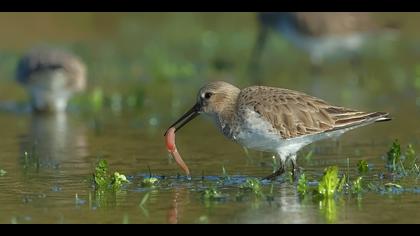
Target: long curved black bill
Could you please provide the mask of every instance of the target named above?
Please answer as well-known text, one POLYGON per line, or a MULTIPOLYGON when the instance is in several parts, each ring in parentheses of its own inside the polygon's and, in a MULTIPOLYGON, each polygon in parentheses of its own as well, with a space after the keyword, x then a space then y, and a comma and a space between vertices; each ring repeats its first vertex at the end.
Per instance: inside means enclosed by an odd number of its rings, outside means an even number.
POLYGON ((199 112, 201 109, 201 107, 199 103, 196 103, 194 106, 181 117, 170 126, 166 131, 164 135, 165 136, 170 128, 174 127, 175 128, 175 132, 182 128, 183 126, 200 114, 199 112))

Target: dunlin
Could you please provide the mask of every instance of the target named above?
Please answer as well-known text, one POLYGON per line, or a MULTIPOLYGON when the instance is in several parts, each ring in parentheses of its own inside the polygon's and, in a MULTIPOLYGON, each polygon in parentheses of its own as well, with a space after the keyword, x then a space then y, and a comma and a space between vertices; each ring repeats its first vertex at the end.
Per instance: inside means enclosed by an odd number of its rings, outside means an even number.
POLYGON ((238 143, 246 148, 275 153, 277 154, 281 164, 278 170, 271 175, 266 177, 270 179, 282 174, 285 170, 285 165, 289 160, 292 165, 293 174, 297 170, 296 157, 299 150, 305 146, 316 141, 338 136, 352 129, 376 122, 390 120, 388 112, 365 112, 343 107, 331 105, 323 100, 304 93, 283 88, 260 86, 253 86, 241 89, 222 81, 215 81, 207 84, 199 90, 196 104, 172 125, 178 131, 186 124, 200 114, 204 114, 210 117, 225 137, 238 143))
POLYGON ((67 106, 68 100, 72 97, 74 93, 84 90, 86 86, 86 67, 82 61, 76 56, 68 52, 58 49, 43 47, 39 47, 31 50, 22 57, 18 63, 16 71, 16 78, 27 90, 30 96, 32 106, 35 111, 46 112, 61 112, 65 110, 67 106))

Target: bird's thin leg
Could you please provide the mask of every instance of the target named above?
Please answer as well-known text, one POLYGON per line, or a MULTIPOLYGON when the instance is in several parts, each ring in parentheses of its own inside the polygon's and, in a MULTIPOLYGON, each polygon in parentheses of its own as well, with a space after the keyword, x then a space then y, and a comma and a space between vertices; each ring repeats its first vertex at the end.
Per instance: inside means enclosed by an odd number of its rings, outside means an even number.
POLYGON ((280 165, 278 169, 273 173, 263 178, 263 180, 273 180, 278 176, 282 175, 285 171, 284 164, 284 160, 280 158, 280 165))
POLYGON ((356 81, 360 87, 364 85, 364 73, 362 63, 361 56, 359 53, 355 52, 351 55, 350 60, 350 64, 351 70, 356 72, 355 77, 356 81))
POLYGON ((310 58, 311 63, 310 64, 310 71, 312 77, 318 78, 322 75, 323 57, 321 53, 317 51, 311 53, 310 58))
POLYGON ((248 67, 248 71, 254 83, 259 84, 261 84, 260 73, 260 62, 262 53, 267 40, 268 32, 269 31, 267 27, 262 25, 260 25, 257 37, 254 48, 251 55, 250 62, 248 67))
POLYGON ((312 76, 316 78, 319 78, 321 76, 322 72, 322 70, 321 65, 317 64, 311 63, 310 68, 310 76, 312 76))

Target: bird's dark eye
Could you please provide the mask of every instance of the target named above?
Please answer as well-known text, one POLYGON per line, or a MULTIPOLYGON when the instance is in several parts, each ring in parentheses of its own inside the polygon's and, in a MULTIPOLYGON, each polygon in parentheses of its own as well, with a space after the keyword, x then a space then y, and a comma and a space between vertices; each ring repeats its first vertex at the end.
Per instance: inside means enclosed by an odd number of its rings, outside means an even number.
POLYGON ((205 100, 206 99, 208 99, 214 94, 210 92, 206 92, 204 95, 205 100))

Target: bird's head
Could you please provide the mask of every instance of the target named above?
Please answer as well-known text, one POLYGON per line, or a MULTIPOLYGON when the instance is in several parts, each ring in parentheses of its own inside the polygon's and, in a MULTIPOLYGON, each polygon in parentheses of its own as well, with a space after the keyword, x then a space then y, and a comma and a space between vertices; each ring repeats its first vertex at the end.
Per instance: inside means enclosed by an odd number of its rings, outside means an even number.
POLYGON ((240 91, 240 89, 226 82, 220 81, 215 81, 207 84, 200 89, 197 95, 197 100, 194 106, 169 127, 174 127, 178 130, 190 121, 200 114, 204 114, 212 116, 220 114, 235 101, 240 91))

